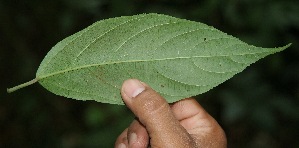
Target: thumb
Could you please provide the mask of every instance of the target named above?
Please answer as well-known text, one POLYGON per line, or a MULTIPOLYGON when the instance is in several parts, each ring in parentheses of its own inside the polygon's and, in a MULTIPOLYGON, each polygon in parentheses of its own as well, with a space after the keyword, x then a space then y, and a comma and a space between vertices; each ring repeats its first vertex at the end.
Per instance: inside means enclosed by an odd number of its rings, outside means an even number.
POLYGON ((129 79, 124 82, 121 91, 122 96, 123 100, 128 107, 145 127, 149 135, 151 140, 150 142, 152 147, 154 146, 163 147, 173 147, 182 146, 186 147, 194 145, 192 138, 190 136, 185 129, 181 126, 179 122, 175 117, 170 108, 166 100, 146 84, 139 81, 135 79, 129 79))

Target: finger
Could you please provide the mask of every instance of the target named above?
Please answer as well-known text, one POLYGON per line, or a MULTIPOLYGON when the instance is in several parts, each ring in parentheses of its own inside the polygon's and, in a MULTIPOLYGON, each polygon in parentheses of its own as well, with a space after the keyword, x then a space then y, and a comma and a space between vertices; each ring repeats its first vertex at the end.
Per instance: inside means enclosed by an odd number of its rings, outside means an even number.
POLYGON ((115 143, 115 146, 113 147, 118 148, 127 148, 128 146, 128 137, 127 139, 128 128, 126 128, 118 137, 115 143))
POLYGON ((149 137, 147 132, 145 128, 138 120, 134 120, 131 124, 128 129, 127 136, 129 139, 128 138, 129 147, 132 148, 147 148, 147 147, 149 143, 149 137))
POLYGON ((171 108, 177 120, 179 120, 182 125, 185 129, 194 129, 195 126, 197 126, 201 125, 207 127, 209 127, 216 122, 204 109, 195 99, 191 98, 186 98, 186 99, 178 101, 171 106, 171 108), (189 120, 184 120, 184 119, 188 119, 189 120))
POLYGON ((192 139, 184 128, 180 124, 173 114, 168 104, 165 99, 147 85, 135 79, 131 79, 124 82, 121 91, 124 102, 139 119, 139 120, 146 128, 148 132, 151 139, 151 146, 155 146, 162 147, 174 147, 180 145, 189 146, 194 144, 192 139))
POLYGON ((188 98, 181 100, 172 104, 171 107, 172 110, 175 116, 178 120, 183 120, 183 119, 191 117, 201 112, 200 114, 205 114, 203 109, 195 99, 191 98, 188 98))
POLYGON ((172 106, 172 110, 175 116, 180 122, 183 127, 191 134, 194 139, 197 139, 198 143, 202 143, 200 144, 209 147, 226 147, 226 137, 224 131, 214 118, 207 113, 204 109, 196 100, 191 98, 187 98, 187 99, 182 100, 173 104, 172 106))

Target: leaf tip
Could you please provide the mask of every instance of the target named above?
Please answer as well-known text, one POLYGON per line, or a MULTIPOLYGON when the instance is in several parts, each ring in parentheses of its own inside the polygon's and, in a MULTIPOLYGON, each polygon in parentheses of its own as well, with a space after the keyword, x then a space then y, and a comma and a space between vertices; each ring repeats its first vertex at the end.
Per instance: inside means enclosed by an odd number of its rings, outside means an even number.
POLYGON ((284 50, 288 48, 293 44, 291 43, 288 44, 284 46, 280 48, 282 48, 282 50, 284 50))
POLYGON ((291 46, 293 44, 291 43, 287 44, 285 47, 287 48, 291 46))
POLYGON ((290 43, 286 45, 281 47, 271 48, 276 50, 274 51, 276 52, 280 52, 288 48, 293 44, 291 43, 290 43))

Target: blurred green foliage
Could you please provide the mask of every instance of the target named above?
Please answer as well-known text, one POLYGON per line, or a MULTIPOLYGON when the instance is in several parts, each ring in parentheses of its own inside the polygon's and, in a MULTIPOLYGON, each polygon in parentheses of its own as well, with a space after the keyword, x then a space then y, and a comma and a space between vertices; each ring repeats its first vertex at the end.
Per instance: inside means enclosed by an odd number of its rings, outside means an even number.
POLYGON ((227 134, 228 142, 228 147, 262 148, 299 147, 299 28, 299 0, 205 0, 199 1, 191 0, 68 0, 39 1, 35 0, 0 0, 0 74, 1 78, 0 101, 0 147, 113 147, 114 141, 124 128, 128 126, 134 117, 126 107, 99 103, 92 101, 78 101, 54 95, 38 85, 34 85, 11 94, 6 94, 6 88, 24 82, 33 78, 40 62, 46 54, 57 42, 99 20, 112 17, 150 12, 161 13, 191 20, 198 21, 211 25, 250 44, 266 47, 282 46, 290 42, 294 44, 288 49, 282 52, 268 57, 254 64, 241 73, 207 93, 197 96, 198 100, 221 125, 227 134))

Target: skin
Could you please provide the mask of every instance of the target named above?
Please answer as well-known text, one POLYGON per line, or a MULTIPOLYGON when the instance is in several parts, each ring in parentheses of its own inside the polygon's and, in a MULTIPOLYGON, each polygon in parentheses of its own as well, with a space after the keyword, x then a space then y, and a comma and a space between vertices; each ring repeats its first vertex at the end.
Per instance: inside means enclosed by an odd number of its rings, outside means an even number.
POLYGON ((129 79, 124 82, 121 91, 123 100, 129 109, 134 113, 136 117, 128 128, 127 128, 120 134, 115 143, 115 148, 148 148, 146 147, 159 148, 197 148, 201 147, 208 148, 227 148, 227 142, 225 134, 223 130, 214 118, 205 111, 195 99, 189 98, 176 102, 172 104, 168 104, 166 100, 146 84, 135 79, 129 79))

